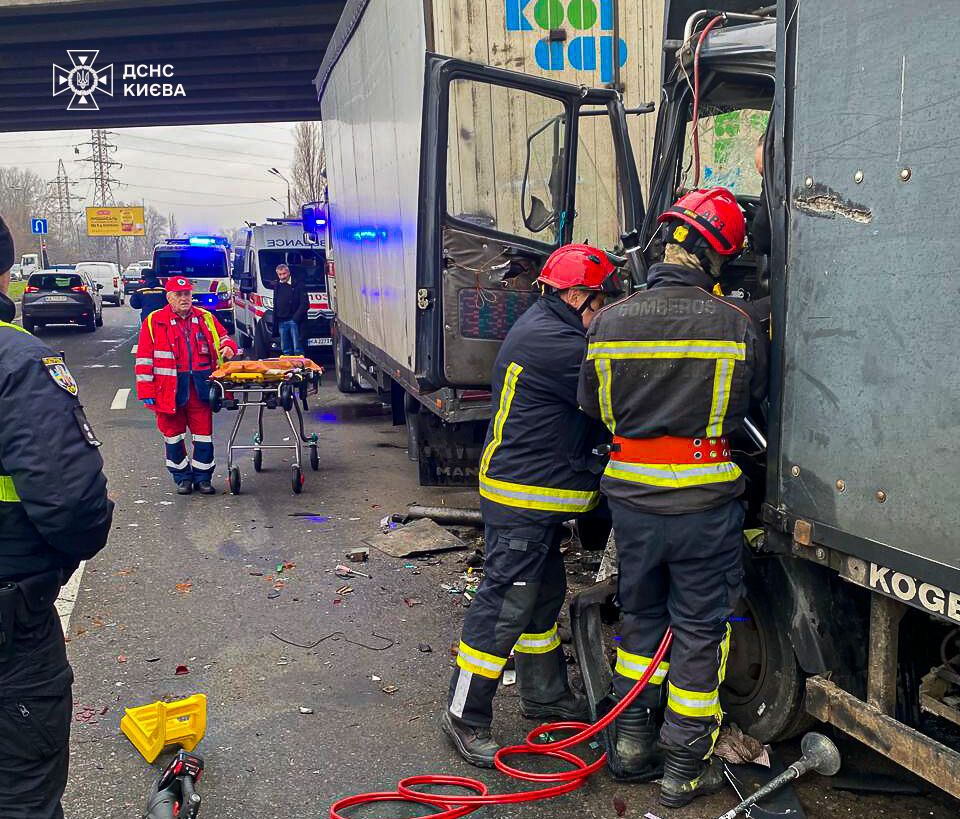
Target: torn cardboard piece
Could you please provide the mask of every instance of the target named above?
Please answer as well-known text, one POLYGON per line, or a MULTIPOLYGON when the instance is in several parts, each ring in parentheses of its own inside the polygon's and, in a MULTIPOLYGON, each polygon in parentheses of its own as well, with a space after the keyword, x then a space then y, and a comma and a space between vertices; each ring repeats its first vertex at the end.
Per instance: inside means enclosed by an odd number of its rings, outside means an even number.
POLYGON ((423 518, 387 532, 373 535, 363 540, 364 543, 388 555, 399 558, 428 553, 467 548, 461 539, 429 519, 423 518))

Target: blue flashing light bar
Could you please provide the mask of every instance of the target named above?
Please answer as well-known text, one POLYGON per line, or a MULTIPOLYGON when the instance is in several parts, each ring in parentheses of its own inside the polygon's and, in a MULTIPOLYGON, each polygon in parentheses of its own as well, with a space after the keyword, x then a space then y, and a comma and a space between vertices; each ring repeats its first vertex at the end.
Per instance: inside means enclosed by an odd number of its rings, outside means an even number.
POLYGON ((229 242, 225 237, 205 236, 190 236, 187 242, 192 246, 229 246, 229 242))

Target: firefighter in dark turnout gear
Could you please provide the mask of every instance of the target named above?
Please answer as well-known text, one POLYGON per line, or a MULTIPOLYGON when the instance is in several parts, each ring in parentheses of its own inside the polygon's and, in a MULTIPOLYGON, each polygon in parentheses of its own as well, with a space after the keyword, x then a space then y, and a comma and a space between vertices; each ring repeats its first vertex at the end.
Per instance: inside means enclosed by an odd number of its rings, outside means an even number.
POLYGON ((130 299, 130 307, 140 310, 140 316, 141 322, 145 322, 147 318, 152 312, 161 309, 167 305, 166 292, 153 269, 147 268, 141 271, 143 286, 137 289, 130 299))
POLYGON ((77 385, 61 357, 13 322, 15 307, 6 295, 14 252, 6 228, 0 220, 0 541, 0 816, 9 819, 63 819, 60 801, 67 781, 73 674, 66 656, 64 638, 54 604, 61 586, 83 560, 92 557, 104 546, 111 525, 113 505, 107 496, 98 442, 77 399, 77 385))
POLYGON ((620 292, 614 265, 603 251, 586 245, 567 245, 552 253, 539 276, 545 294, 518 319, 503 342, 495 363, 492 379, 493 414, 481 460, 479 478, 486 547, 483 581, 466 616, 442 727, 463 758, 474 765, 491 767, 498 747, 490 735, 493 697, 510 653, 514 652, 522 714, 529 718, 581 719, 586 715, 585 700, 570 690, 556 623, 566 592, 565 566, 559 550, 563 522, 595 509, 599 501, 599 485, 604 459, 591 451, 610 437, 603 427, 579 411, 576 397, 579 372, 586 351, 585 330, 607 295, 620 292))
POLYGON ((691 191, 660 217, 666 244, 665 262, 649 268, 647 287, 601 312, 589 329, 587 358, 581 373, 579 399, 584 412, 603 421, 614 437, 601 488, 611 507, 619 557, 619 598, 623 616, 614 680, 614 698, 623 697, 647 668, 668 624, 675 634, 670 659, 662 664, 642 694, 617 722, 615 749, 625 778, 647 782, 663 774, 660 800, 672 808, 724 786, 721 766, 711 760, 722 716, 717 692, 725 676, 730 634, 728 621, 740 592, 744 478, 731 458, 729 437, 741 424, 752 402, 760 402, 767 387, 767 345, 746 313, 712 292, 723 265, 742 251, 745 234, 744 216, 734 196, 724 188, 691 191), (656 713, 665 692, 666 710, 658 747, 656 713))

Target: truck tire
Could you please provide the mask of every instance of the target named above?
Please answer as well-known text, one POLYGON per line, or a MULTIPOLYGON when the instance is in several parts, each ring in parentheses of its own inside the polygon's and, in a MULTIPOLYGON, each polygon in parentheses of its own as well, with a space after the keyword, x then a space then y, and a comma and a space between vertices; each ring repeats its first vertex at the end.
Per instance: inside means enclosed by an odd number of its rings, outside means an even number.
POLYGON ((733 632, 725 682, 721 689, 721 703, 726 719, 735 723, 745 732, 765 743, 786 739, 801 732, 812 720, 803 709, 805 675, 797 661, 789 635, 772 614, 784 605, 784 598, 777 593, 776 584, 770 584, 749 554, 744 554, 745 594, 736 607, 732 620, 733 632))
POLYGON ((336 385, 339 391, 346 394, 360 392, 360 384, 353 378, 349 348, 349 343, 341 333, 337 333, 334 354, 336 385))

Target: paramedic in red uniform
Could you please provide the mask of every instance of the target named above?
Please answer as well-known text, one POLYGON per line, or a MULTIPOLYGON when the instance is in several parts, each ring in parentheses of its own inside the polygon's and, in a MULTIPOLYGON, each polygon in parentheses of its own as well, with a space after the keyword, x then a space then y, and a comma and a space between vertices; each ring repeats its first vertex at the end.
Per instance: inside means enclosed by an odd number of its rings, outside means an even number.
POLYGON ((215 494, 211 479, 215 465, 212 435, 212 413, 209 405, 207 379, 220 362, 234 358, 238 348, 223 326, 212 313, 192 303, 192 284, 188 278, 173 275, 165 284, 167 306, 151 313, 141 327, 135 365, 137 397, 156 414, 158 428, 165 440, 166 464, 178 487, 178 494, 189 495, 195 490, 202 494, 215 494), (192 457, 188 457, 185 441, 187 429, 192 435, 192 457))

